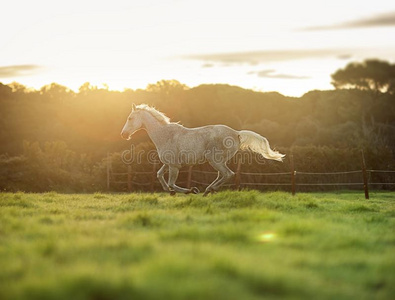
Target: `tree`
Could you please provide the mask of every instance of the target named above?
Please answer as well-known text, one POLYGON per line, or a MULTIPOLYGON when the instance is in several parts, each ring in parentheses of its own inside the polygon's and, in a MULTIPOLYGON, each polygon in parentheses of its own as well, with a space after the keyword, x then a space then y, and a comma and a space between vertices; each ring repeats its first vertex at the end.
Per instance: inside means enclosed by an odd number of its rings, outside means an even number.
POLYGON ((6 99, 10 98, 12 94, 12 92, 13 92, 11 87, 7 85, 5 85, 0 82, 0 101, 6 99))
POLYGON ((55 83, 51 83, 42 87, 40 90, 40 94, 49 99, 54 100, 61 102, 62 102, 69 97, 74 95, 74 92, 68 88, 59 84, 55 83))
POLYGON ((149 84, 146 89, 147 91, 152 92, 161 93, 165 95, 168 95, 182 91, 186 90, 189 88, 184 84, 183 84, 176 80, 163 80, 159 81, 155 84, 149 84))
POLYGON ((357 62, 350 63, 343 69, 338 70, 333 74, 331 75, 332 79, 332 84, 336 89, 345 88, 354 88, 362 90, 370 90, 377 93, 382 92, 395 93, 395 64, 391 64, 388 62, 375 59, 369 59, 361 63, 357 62))
POLYGON ((84 95, 86 96, 89 92, 94 91, 98 89, 97 86, 92 85, 90 82, 85 82, 84 84, 79 87, 79 93, 80 95, 84 95))
POLYGON ((7 85, 12 89, 13 94, 14 93, 23 93, 21 94, 28 92, 29 92, 28 88, 25 86, 17 82, 13 82, 7 85))

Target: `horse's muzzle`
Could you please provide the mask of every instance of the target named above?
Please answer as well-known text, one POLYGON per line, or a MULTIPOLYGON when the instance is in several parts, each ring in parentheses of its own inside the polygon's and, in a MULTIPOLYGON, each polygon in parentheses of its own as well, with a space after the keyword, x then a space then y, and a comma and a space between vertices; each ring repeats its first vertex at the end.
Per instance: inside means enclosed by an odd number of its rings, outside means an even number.
POLYGON ((121 132, 121 137, 124 139, 128 140, 129 138, 129 133, 125 132, 121 132))

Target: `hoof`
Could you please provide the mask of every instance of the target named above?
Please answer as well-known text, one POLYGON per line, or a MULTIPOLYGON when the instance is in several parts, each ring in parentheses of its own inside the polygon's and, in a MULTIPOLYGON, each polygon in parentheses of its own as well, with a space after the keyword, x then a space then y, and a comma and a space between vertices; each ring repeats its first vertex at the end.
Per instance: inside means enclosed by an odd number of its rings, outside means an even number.
POLYGON ((190 193, 196 194, 200 193, 200 191, 197 187, 193 187, 190 189, 190 193))
POLYGON ((170 190, 170 195, 172 196, 176 195, 176 191, 172 190, 170 190))
POLYGON ((205 197, 211 193, 212 194, 214 194, 218 191, 214 190, 206 190, 203 195, 203 197, 205 197))

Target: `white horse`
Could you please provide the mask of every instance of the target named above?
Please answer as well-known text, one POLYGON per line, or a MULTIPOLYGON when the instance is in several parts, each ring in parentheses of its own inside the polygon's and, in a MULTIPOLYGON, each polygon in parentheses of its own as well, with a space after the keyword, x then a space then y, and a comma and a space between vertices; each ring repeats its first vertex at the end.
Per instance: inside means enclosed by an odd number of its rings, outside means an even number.
POLYGON ((223 184, 234 176, 234 172, 228 168, 227 163, 236 153, 240 149, 248 149, 260 154, 267 159, 281 161, 285 155, 271 149, 267 139, 254 132, 245 130, 237 131, 225 125, 212 125, 195 128, 187 128, 177 123, 170 122, 169 118, 154 108, 147 105, 143 104, 137 106, 133 104, 132 110, 122 130, 121 135, 124 139, 130 139, 135 132, 141 129, 145 129, 156 147, 160 161, 164 164, 156 174, 164 190, 173 194, 176 192, 185 193, 200 193, 196 187, 189 189, 179 187, 175 184, 181 167, 185 165, 192 165, 207 162, 218 172, 218 176, 205 190, 204 196, 219 189, 223 184), (167 184, 163 175, 168 171, 169 173, 167 184))

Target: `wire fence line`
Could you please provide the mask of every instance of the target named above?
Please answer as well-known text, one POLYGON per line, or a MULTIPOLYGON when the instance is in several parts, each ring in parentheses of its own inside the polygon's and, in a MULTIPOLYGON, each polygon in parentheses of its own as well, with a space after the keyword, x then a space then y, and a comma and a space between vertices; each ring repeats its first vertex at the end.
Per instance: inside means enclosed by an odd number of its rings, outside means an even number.
POLYGON ((361 170, 355 170, 357 171, 353 171, 337 172, 329 172, 325 173, 319 172, 321 173, 315 172, 307 172, 295 171, 297 174, 302 175, 337 175, 348 174, 352 174, 361 173, 361 170))
MULTIPOLYGON (((360 181, 360 182, 329 182, 310 183, 296 182, 294 186, 301 186, 305 187, 314 186, 363 186, 364 182, 360 181)), ((356 171, 334 172, 323 173, 295 171, 295 175, 327 176, 334 175, 363 174, 361 170, 356 171)), ((254 182, 240 181, 240 189, 244 186, 292 186, 291 182, 287 183, 275 182, 254 182)), ((240 172, 241 176, 245 175, 250 176, 282 176, 286 175, 291 176, 292 172, 268 173, 262 173, 240 172)), ((124 181, 119 181, 112 179, 111 183, 126 184, 130 183, 134 186, 148 186, 152 185, 152 182, 139 182, 134 180, 124 181)), ((217 172, 196 170, 193 170, 192 174, 217 175, 217 172)), ((202 186, 208 186, 211 182, 205 182, 194 179, 190 179, 190 184, 196 184, 202 186)), ((395 182, 368 182, 368 185, 395 185, 395 182)), ((379 172, 384 173, 391 173, 395 174, 395 171, 379 170, 366 170, 367 173, 379 172)), ((145 175, 152 175, 152 172, 143 172, 137 171, 130 174, 134 176, 145 175)), ((111 172, 109 176, 128 175, 128 173, 122 172, 119 173, 111 172)), ((179 181, 178 184, 189 184, 185 181, 179 181)), ((235 187, 236 183, 226 185, 235 187)), ((182 173, 188 173, 188 171, 183 171, 182 173)), ((155 177, 156 179, 156 172, 155 177)))
MULTIPOLYGON (((292 161, 291 166, 291 170, 287 172, 262 173, 258 172, 242 172, 239 162, 233 182, 226 183, 225 187, 237 190, 248 188, 260 189, 264 188, 283 189, 289 190, 294 194, 298 191, 306 191, 315 190, 318 188, 329 187, 345 189, 345 187, 363 189, 365 193, 365 198, 369 200, 369 186, 393 188, 395 185, 395 170, 386 170, 366 169, 364 162, 364 158, 362 156, 362 169, 356 170, 333 172, 307 172, 296 170, 292 161), (385 181, 374 181, 373 174, 385 174, 385 181)), ((127 185, 127 191, 134 191, 144 189, 150 191, 161 191, 161 186, 157 179, 156 173, 158 170, 159 165, 151 165, 151 171, 143 171, 133 170, 129 164, 126 172, 115 172, 112 170, 111 159, 109 159, 107 169, 107 186, 109 190, 112 185, 120 184, 127 185)), ((191 188, 193 184, 201 188, 207 187, 218 174, 216 171, 197 170, 191 166, 186 170, 181 170, 179 174, 183 174, 184 180, 177 181, 177 184, 191 188)))
MULTIPOLYGON (((365 198, 369 200, 369 187, 373 187, 376 189, 395 189, 395 170, 381 170, 373 168, 367 169, 365 163, 365 158, 362 150, 361 153, 361 168, 352 170, 321 172, 299 170, 295 167, 293 155, 291 153, 289 164, 289 171, 267 172, 243 172, 240 159, 235 166, 235 175, 233 180, 224 185, 225 188, 240 190, 244 188, 264 190, 283 190, 292 192, 317 191, 342 189, 346 188, 363 190, 365 193, 365 198)), ((160 166, 159 163, 133 166, 135 169, 129 164, 125 173, 125 165, 121 168, 123 172, 117 172, 112 169, 112 157, 108 153, 107 160, 107 188, 123 185, 123 191, 127 185, 127 191, 161 191, 162 189, 156 174, 160 166)), ((190 166, 179 171, 180 176, 177 184, 189 188, 196 186, 204 189, 218 176, 218 172, 198 167, 190 166)))
POLYGON ((286 175, 290 175, 291 173, 292 172, 287 172, 271 173, 258 173, 244 172, 240 172, 240 175, 258 176, 273 176, 286 175))

